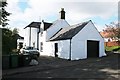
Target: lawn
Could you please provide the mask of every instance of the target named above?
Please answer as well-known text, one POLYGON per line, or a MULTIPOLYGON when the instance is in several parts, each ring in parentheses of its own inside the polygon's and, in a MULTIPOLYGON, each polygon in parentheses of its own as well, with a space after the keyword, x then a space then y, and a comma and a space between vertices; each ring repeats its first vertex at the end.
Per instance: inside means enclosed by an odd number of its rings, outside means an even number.
POLYGON ((106 45, 105 50, 108 51, 116 51, 120 52, 120 46, 116 46, 108 47, 106 45))

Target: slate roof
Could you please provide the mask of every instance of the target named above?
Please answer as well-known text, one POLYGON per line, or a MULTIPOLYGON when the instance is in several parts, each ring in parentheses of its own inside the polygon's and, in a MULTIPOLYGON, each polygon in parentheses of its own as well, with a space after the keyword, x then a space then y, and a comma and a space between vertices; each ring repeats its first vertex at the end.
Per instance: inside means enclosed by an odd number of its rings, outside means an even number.
POLYGON ((86 26, 89 22, 88 20, 87 22, 85 22, 75 25, 63 28, 61 28, 61 30, 57 32, 54 36, 50 38, 50 41, 65 40, 68 39, 72 39, 72 37, 73 37, 86 26))
POLYGON ((44 24, 44 30, 47 30, 52 24, 53 23, 43 22, 44 24))
POLYGON ((39 28, 41 23, 42 22, 31 22, 29 25, 24 28, 24 29, 28 27, 39 28))

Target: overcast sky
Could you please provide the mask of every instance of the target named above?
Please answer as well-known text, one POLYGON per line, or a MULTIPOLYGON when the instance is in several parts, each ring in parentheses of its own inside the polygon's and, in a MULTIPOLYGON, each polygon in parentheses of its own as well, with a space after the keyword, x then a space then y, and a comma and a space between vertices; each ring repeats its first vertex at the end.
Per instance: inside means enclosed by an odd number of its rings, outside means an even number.
POLYGON ((79 23, 85 21, 92 20, 99 31, 101 31, 104 27, 105 29, 105 24, 109 24, 111 22, 117 22, 118 18, 118 0, 88 0, 90 1, 84 0, 7 0, 8 4, 7 9, 7 11, 13 14, 8 17, 10 21, 8 27, 12 27, 12 28, 16 27, 20 29, 19 33, 20 33, 21 36, 24 36, 23 28, 29 24, 33 21, 39 21, 43 20, 47 22, 52 22, 58 19, 59 19, 59 10, 60 12, 61 8, 64 8, 66 12, 66 19, 70 25, 79 23))

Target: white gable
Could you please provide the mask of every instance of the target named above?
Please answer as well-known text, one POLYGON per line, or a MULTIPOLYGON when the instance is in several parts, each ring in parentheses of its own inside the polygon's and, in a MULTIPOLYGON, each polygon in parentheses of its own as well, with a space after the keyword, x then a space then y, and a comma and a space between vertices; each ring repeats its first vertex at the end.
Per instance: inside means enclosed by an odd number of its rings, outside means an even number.
POLYGON ((67 21, 63 19, 60 19, 58 20, 54 23, 53 24, 48 30, 47 28, 47 35, 46 33, 47 39, 48 41, 49 39, 50 38, 62 28, 70 26, 67 22, 67 21))
POLYGON ((104 51, 104 41, 102 37, 99 33, 98 31, 92 22, 91 21, 80 31, 79 32, 79 33, 75 35, 72 39, 72 61, 74 59, 81 58, 79 59, 87 58, 87 40, 92 40, 101 42, 98 44, 100 44, 99 47, 100 51, 99 49, 99 57, 104 56, 106 55, 104 51))
POLYGON ((93 40, 91 39, 96 40, 103 40, 102 36, 100 35, 97 29, 91 21, 80 31, 78 31, 80 32, 73 37, 74 38, 75 36, 75 38, 79 36, 79 38, 77 39, 84 40, 90 40, 88 39, 93 40))

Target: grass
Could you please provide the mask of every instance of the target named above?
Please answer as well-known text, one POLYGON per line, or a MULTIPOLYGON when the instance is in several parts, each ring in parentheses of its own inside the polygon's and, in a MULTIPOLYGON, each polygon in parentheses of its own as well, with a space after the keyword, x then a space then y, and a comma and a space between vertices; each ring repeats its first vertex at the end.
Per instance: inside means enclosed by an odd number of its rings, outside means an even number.
POLYGON ((108 51, 116 51, 120 52, 120 46, 116 46, 108 47, 106 45, 105 50, 108 51))

